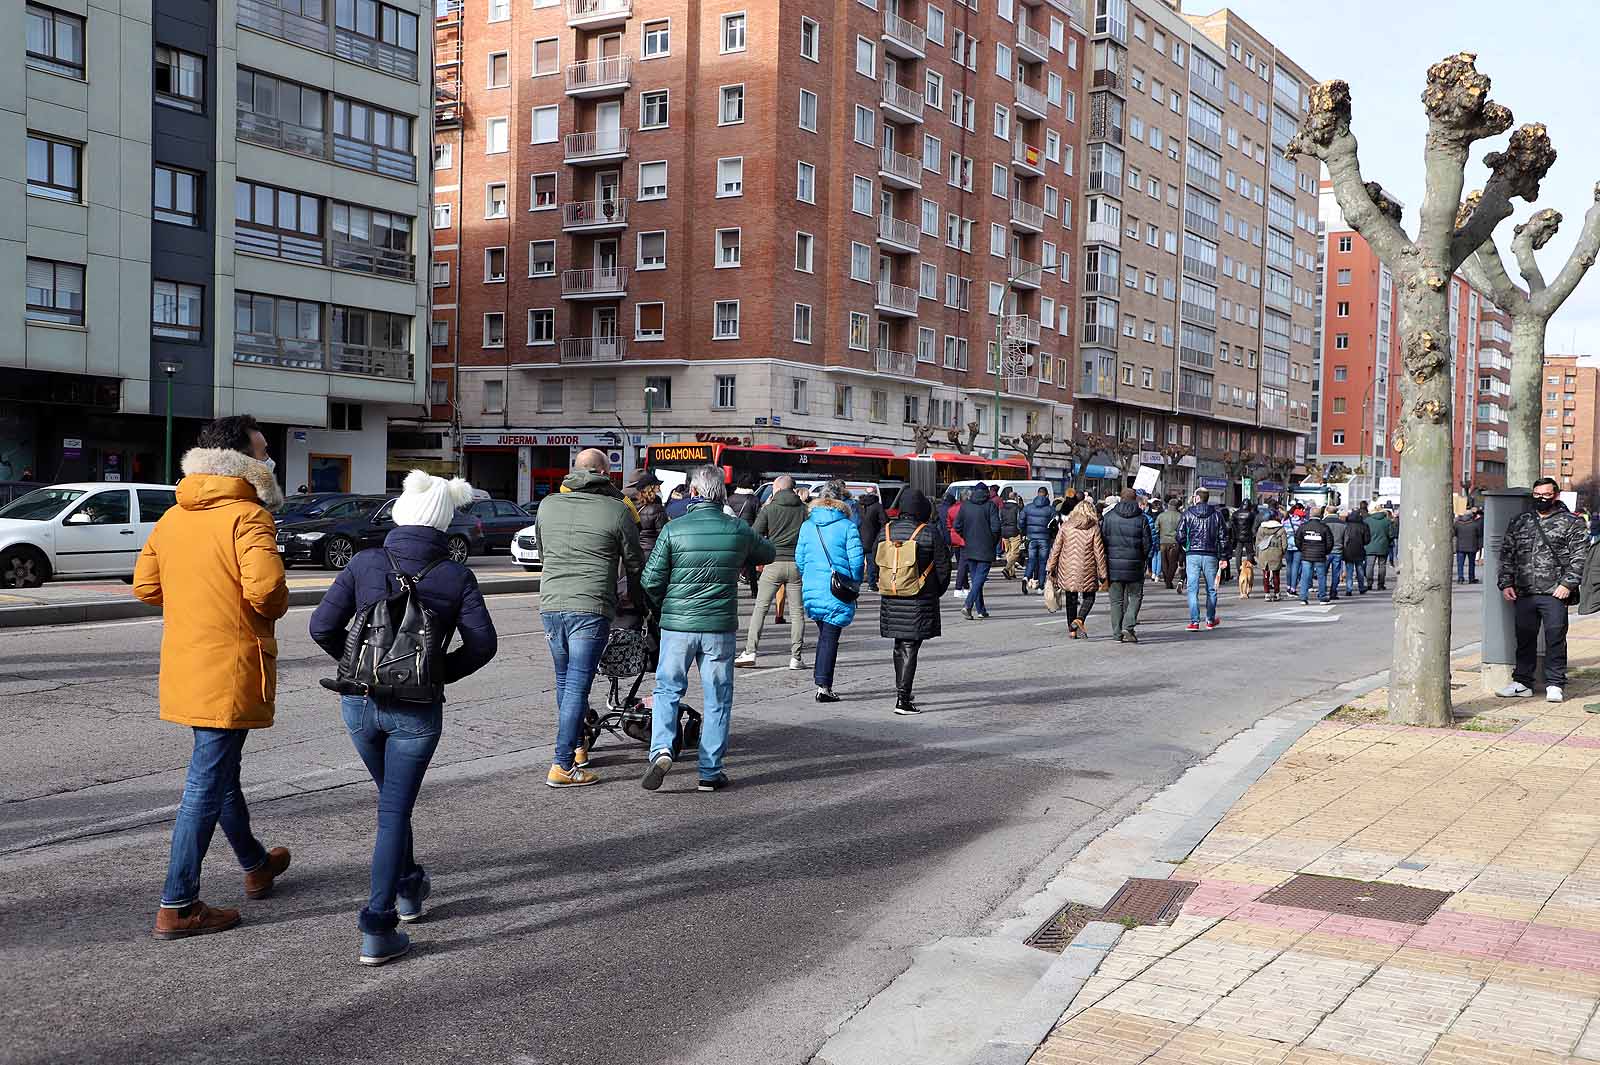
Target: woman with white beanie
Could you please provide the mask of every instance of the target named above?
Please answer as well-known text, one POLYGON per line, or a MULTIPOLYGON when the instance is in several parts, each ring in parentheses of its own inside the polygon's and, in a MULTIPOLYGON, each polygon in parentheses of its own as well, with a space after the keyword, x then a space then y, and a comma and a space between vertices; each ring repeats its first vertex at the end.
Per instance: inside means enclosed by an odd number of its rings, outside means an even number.
POLYGON ((422 701, 385 700, 352 691, 353 685, 341 681, 341 708, 348 733, 379 789, 378 822, 372 862, 369 899, 359 914, 361 964, 379 965, 407 952, 410 938, 397 930, 397 922, 417 920, 431 888, 429 876, 414 859, 410 817, 426 770, 442 731, 443 685, 461 679, 489 663, 498 648, 495 630, 472 570, 448 559, 445 531, 458 508, 472 500, 472 486, 460 478, 447 480, 413 469, 392 511, 396 527, 387 534, 383 547, 360 551, 339 575, 310 620, 311 637, 336 661, 343 659, 352 619, 365 617, 373 607, 403 592, 402 576, 415 587, 415 595, 429 615, 443 674, 432 696, 422 701), (445 654, 453 633, 460 636, 460 645, 445 654))

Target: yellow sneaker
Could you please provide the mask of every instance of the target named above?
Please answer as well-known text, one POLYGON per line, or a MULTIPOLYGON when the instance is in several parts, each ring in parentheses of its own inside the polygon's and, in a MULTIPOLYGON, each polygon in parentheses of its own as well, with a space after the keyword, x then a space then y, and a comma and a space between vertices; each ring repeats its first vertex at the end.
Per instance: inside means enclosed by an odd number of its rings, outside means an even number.
POLYGON ((574 749, 574 768, 577 769, 587 768, 589 761, 589 753, 586 747, 579 746, 574 749))
POLYGON ((564 788, 585 786, 598 783, 599 779, 596 775, 575 765, 573 769, 567 770, 553 763, 547 775, 546 785, 553 788, 564 788))

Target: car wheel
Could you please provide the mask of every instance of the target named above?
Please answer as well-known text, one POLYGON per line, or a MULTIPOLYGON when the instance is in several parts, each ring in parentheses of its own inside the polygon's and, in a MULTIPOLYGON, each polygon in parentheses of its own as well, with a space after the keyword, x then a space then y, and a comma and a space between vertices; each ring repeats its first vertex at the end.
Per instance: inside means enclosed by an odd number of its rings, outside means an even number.
POLYGON ((15 547, 0 554, 0 587, 21 588, 39 587, 50 577, 50 569, 47 559, 35 549, 27 547, 15 547))
POLYGON ((343 536, 336 536, 327 543, 324 551, 325 561, 328 568, 341 571, 348 566, 355 552, 354 542, 343 536))
POLYGON ((457 535, 449 537, 447 544, 448 556, 452 561, 463 564, 467 562, 470 554, 470 543, 465 537, 457 535))

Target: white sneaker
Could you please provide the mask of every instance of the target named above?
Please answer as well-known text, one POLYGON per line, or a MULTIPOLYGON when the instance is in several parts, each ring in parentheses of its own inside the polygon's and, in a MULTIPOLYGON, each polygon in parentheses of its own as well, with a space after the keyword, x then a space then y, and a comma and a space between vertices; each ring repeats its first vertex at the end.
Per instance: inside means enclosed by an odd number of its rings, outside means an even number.
POLYGON ((1525 698, 1530 697, 1534 694, 1532 689, 1518 682, 1514 682, 1496 691, 1496 696, 1504 698, 1525 698))
POLYGON ((737 667, 750 667, 756 665, 756 655, 751 652, 746 652, 739 654, 735 659, 733 664, 737 667))
POLYGON ((1563 688, 1552 685, 1547 687, 1546 698, 1549 703, 1559 703, 1563 701, 1564 697, 1563 688))
POLYGON ((963 589, 952 590, 952 598, 963 598, 967 595, 967 591, 963 589))
POLYGON ((791 657, 788 668, 791 670, 801 670, 805 668, 804 664, 800 656, 796 655, 791 657))

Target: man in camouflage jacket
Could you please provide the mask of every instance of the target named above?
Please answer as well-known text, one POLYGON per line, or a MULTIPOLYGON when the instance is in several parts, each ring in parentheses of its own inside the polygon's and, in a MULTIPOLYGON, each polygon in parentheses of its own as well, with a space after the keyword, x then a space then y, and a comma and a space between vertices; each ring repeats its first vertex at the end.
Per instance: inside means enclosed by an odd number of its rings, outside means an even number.
POLYGON ((1582 581, 1589 548, 1586 524, 1559 502, 1557 481, 1543 476, 1533 486, 1534 510, 1517 516, 1508 527, 1500 548, 1498 583, 1504 598, 1515 607, 1516 659, 1512 684, 1496 692, 1503 697, 1527 697, 1532 695, 1539 629, 1543 625, 1546 649, 1545 674, 1548 701, 1561 702, 1566 679, 1568 610, 1582 581))

